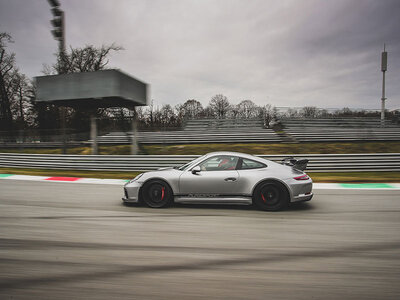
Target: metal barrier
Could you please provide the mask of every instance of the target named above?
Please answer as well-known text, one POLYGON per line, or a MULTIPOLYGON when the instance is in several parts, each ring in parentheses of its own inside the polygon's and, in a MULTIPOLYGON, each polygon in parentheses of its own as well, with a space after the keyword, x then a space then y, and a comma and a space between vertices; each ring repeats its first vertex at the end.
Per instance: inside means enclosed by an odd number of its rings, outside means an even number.
MULTIPOLYGON (((113 156, 109 155, 64 155, 42 154, 28 154, 0 153, 0 167, 25 168, 48 169, 90 170, 101 171, 142 171, 155 170, 159 168, 177 166, 182 165, 198 157, 198 155, 118 155, 113 156)), ((309 163, 307 169, 308 172, 352 172, 375 171, 400 171, 400 153, 387 153, 383 154, 304 154, 298 155, 294 154, 280 155, 258 155, 261 157, 278 162, 284 158, 289 156, 293 156, 297 158, 309 158, 309 163)))
MULTIPOLYGON (((249 127, 244 129, 230 129, 220 130, 206 129, 202 131, 191 131, 187 130, 175 131, 151 132, 138 132, 137 139, 140 144, 183 144, 206 143, 233 143, 238 142, 243 143, 260 142, 264 143, 269 142, 274 143, 278 143, 282 141, 280 136, 275 133, 272 129, 254 128, 249 127)), ((127 144, 131 143, 131 137, 130 133, 120 132, 113 132, 108 134, 98 137, 98 143, 103 144, 127 144)))
POLYGON ((291 137, 294 142, 333 142, 340 141, 344 142, 349 141, 400 141, 400 126, 396 123, 390 120, 385 123, 385 127, 381 127, 380 123, 380 119, 376 118, 285 118, 280 120, 284 128, 285 133, 291 137))

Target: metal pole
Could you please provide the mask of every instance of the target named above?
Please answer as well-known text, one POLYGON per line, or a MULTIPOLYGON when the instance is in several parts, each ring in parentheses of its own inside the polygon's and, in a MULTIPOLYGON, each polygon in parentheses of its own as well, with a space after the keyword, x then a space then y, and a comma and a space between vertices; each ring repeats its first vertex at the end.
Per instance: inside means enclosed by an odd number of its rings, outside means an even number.
POLYGON ((92 155, 97 155, 98 153, 97 133, 97 128, 96 115, 94 111, 92 111, 90 116, 91 124, 91 131, 90 129, 92 144, 92 155))
POLYGON ((381 70, 383 74, 382 85, 382 89, 381 108, 381 127, 384 127, 385 125, 385 99, 386 101, 385 94, 385 73, 387 70, 387 53, 385 47, 385 43, 381 58, 381 70))
MULTIPOLYGON (((58 68, 58 73, 63 74, 67 72, 64 68, 65 46, 65 21, 64 12, 59 8, 60 4, 58 0, 47 0, 52 8, 52 12, 55 19, 51 21, 54 27, 53 33, 54 37, 59 43, 59 62, 60 64, 58 68), (61 32, 60 37, 57 33, 61 32), (56 18, 59 17, 60 19, 56 18), (60 20, 60 22, 57 21, 60 20)), ((61 121, 61 132, 63 144, 62 148, 63 150, 63 154, 66 154, 67 150, 66 133, 65 123, 66 113, 66 108, 61 106, 59 110, 60 117, 61 121)))
POLYGON ((138 150, 137 133, 137 115, 135 107, 133 107, 132 112, 133 112, 132 121, 132 127, 131 146, 131 155, 136 155, 138 154, 138 150))
POLYGON ((61 126, 62 134, 62 146, 63 154, 67 154, 67 149, 66 132, 66 122, 65 120, 66 116, 65 111, 65 107, 60 107, 61 126))
MULTIPOLYGON (((64 13, 65 12, 61 11, 61 29, 62 35, 60 39, 59 40, 59 51, 61 67, 61 73, 65 73, 64 66, 65 44, 65 35, 64 31, 65 31, 64 21, 65 21, 64 17, 64 13)), ((66 108, 64 107, 60 107, 61 119, 62 141, 63 139, 63 154, 67 154, 66 129, 66 124, 65 120, 66 116, 66 108)))
POLYGON ((381 127, 384 127, 385 125, 385 99, 386 101, 385 94, 385 72, 383 71, 382 89, 381 107, 381 127))

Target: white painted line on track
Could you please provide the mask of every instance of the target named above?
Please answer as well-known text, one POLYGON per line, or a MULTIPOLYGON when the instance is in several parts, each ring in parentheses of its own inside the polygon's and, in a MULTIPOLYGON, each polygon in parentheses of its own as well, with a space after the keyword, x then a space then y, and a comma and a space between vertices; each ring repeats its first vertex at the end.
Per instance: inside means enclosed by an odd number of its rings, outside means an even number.
POLYGON ((106 179, 88 178, 81 178, 78 180, 73 182, 77 183, 81 183, 98 184, 107 184, 118 185, 122 185, 126 183, 127 182, 126 180, 114 179, 106 179))
POLYGON ((1 179, 5 179, 22 180, 41 181, 49 177, 47 176, 38 176, 20 175, 13 175, 5 178, 1 178, 1 179))
POLYGON ((320 189, 337 189, 341 187, 336 183, 313 183, 313 190, 320 189))
POLYGON ((108 179, 90 178, 86 178, 64 177, 60 177, 38 176, 22 175, 4 174, 0 174, 0 179, 22 180, 35 181, 56 182, 61 183, 75 183, 98 184, 123 185, 127 182, 127 180, 117 179, 108 179))

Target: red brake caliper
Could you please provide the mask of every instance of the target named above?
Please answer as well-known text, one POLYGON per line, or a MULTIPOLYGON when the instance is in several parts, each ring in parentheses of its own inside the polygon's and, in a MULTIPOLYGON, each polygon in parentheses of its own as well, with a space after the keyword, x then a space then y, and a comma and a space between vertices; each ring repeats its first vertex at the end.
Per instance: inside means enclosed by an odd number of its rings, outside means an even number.
POLYGON ((266 203, 266 200, 263 194, 261 192, 261 196, 264 203, 266 203))
POLYGON ((161 200, 163 200, 164 196, 165 187, 162 187, 162 191, 161 200))

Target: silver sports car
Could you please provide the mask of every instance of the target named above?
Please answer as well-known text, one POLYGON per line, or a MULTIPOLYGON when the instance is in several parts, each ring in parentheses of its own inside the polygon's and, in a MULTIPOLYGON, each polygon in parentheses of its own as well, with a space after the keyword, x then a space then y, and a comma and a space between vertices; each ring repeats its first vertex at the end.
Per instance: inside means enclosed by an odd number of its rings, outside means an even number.
POLYGON ((282 164, 250 155, 232 152, 215 152, 207 154, 179 167, 161 169, 140 174, 125 185, 124 190, 125 196, 122 200, 126 203, 133 203, 144 202, 148 207, 158 208, 165 207, 173 202, 190 203, 247 204, 254 204, 262 210, 273 211, 280 210, 286 207, 290 202, 307 201, 312 199, 312 181, 308 175, 304 173, 308 160, 297 160, 293 158, 283 159, 282 164))

